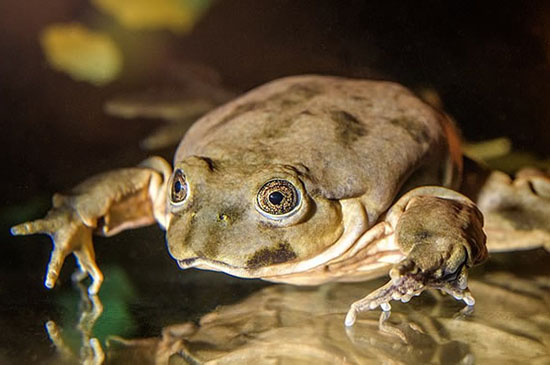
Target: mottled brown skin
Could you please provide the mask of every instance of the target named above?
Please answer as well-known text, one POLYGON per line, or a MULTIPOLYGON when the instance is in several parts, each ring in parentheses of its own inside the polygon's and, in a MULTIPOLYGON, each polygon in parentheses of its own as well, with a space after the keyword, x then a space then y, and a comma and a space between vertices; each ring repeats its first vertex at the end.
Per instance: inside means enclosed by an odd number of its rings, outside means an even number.
POLYGON ((411 199, 408 207, 399 220, 396 230, 396 238, 403 252, 408 257, 397 265, 401 273, 408 272, 412 274, 425 273, 431 273, 430 277, 424 279, 435 279, 448 278, 457 275, 463 265, 470 266, 483 261, 487 256, 483 246, 486 239, 482 229, 483 217, 477 208, 452 200, 429 196, 422 196, 411 199), (433 254, 435 252, 443 252, 442 256, 433 254), (449 240, 454 241, 450 245, 449 240), (447 249, 453 247, 452 251, 447 249), (462 259, 466 257, 466 262, 462 259))
MULTIPOLYGON (((423 168, 436 172, 438 168, 445 169, 449 156, 447 138, 442 123, 448 123, 447 118, 424 103, 403 87, 394 83, 313 76, 303 76, 277 80, 261 87, 211 112, 194 125, 185 136, 175 156, 176 163, 190 156, 204 156, 214 160, 240 166, 291 165, 315 181, 307 190, 330 199, 342 199, 368 195, 377 210, 385 210, 393 200, 400 187, 413 171, 423 168), (388 163, 392 165, 391 169, 386 168, 388 163)), ((442 177, 435 173, 430 177, 433 184, 441 184, 442 177)), ((373 212, 373 217, 381 213, 373 212)))
MULTIPOLYGON (((454 190, 459 188, 462 170, 459 140, 452 124, 446 116, 423 102, 404 87, 394 83, 319 76, 299 76, 272 81, 210 112, 195 123, 181 142, 174 160, 174 175, 170 166, 160 158, 147 159, 139 169, 122 169, 88 180, 77 187, 68 198, 54 198, 54 207, 45 219, 12 227, 13 234, 47 233, 53 237, 55 246, 50 263, 46 285, 52 287, 65 257, 71 253, 77 254, 83 272, 88 272, 94 281, 89 294, 96 294, 103 279, 94 259, 91 233, 110 234, 156 221, 165 229, 169 251, 182 268, 194 267, 222 271, 236 276, 261 278, 272 281, 311 285, 334 281, 360 281, 389 272, 391 280, 385 286, 353 304, 346 318, 346 325, 352 325, 358 312, 379 306, 389 311, 389 300, 407 301, 429 287, 443 290, 473 306, 474 301, 467 287, 467 269, 487 257, 482 214, 472 200, 454 190), (266 214, 257 203, 258 192, 268 181, 284 181, 296 202, 283 214, 266 214)), ((548 226, 550 180, 545 173, 526 173, 513 181, 495 173, 482 180, 491 188, 467 189, 480 193, 469 196, 477 201, 496 240, 488 236, 489 247, 515 248, 504 237, 537 232, 515 241, 515 247, 550 246, 550 230, 548 226), (528 218, 523 222, 517 212, 526 212, 528 218)), ((280 206, 289 207, 289 200, 280 206)))
POLYGON ((306 209, 310 205, 303 203, 303 210, 291 217, 296 224, 283 224, 275 228, 275 223, 259 214, 253 206, 257 192, 266 181, 274 177, 284 178, 294 182, 295 187, 303 189, 299 173, 289 166, 254 166, 249 168, 221 162, 208 163, 202 158, 190 157, 175 165, 186 172, 189 186, 189 196, 181 207, 172 207, 167 229, 167 239, 171 255, 178 260, 189 260, 195 258, 205 258, 226 264, 231 267, 256 268, 274 263, 280 263, 282 258, 292 258, 303 257, 319 251, 336 241, 342 231, 341 214, 338 202, 318 196, 314 209, 306 209), (267 252, 278 252, 278 258, 267 259, 267 252), (258 261, 259 254, 265 258, 262 262, 258 261), (313 241, 310 237, 317 237, 313 241), (281 252, 284 247, 285 253, 281 252))
MULTIPOLYGON (((334 214, 324 218, 324 206, 337 206, 340 199, 358 198, 367 208, 368 224, 372 225, 390 205, 404 183, 408 180, 407 188, 428 184, 440 185, 452 179, 444 175, 451 157, 443 124, 448 122, 445 116, 436 112, 401 86, 390 83, 312 76, 304 76, 273 81, 208 114, 189 130, 176 153, 175 165, 190 173, 185 161, 201 156, 213 161, 214 168, 208 171, 208 176, 219 176, 220 184, 208 182, 200 186, 201 200, 214 189, 216 194, 208 198, 209 216, 215 217, 230 208, 224 205, 243 189, 250 188, 237 200, 239 205, 254 198, 259 186, 269 178, 279 177, 277 169, 286 170, 303 183, 308 196, 315 203, 316 211, 304 224, 295 228, 295 224, 258 234, 267 222, 259 221, 258 213, 253 211, 242 222, 247 228, 236 232, 231 238, 227 230, 213 229, 209 219, 202 219, 191 226, 207 226, 196 240, 181 236, 184 245, 172 238, 170 224, 168 228, 168 242, 174 258, 186 258, 193 254, 189 250, 192 245, 197 255, 238 267, 247 267, 246 263, 258 252, 278 248, 283 241, 298 259, 312 256, 333 243, 341 230, 338 226, 340 221, 334 214), (299 233, 292 239, 282 238, 289 229, 298 229, 299 233), (225 255, 218 249, 212 250, 213 245, 231 248, 225 255), (328 227, 334 226, 332 235, 326 240, 328 227), (315 229, 304 229, 310 224, 315 224, 315 229), (186 253, 177 253, 184 248, 176 246, 185 246, 186 253), (256 251, 241 256, 252 248, 256 251)), ((174 220, 195 210, 191 209, 174 214, 174 220)), ((234 224, 241 221, 240 216, 231 218, 234 224)))

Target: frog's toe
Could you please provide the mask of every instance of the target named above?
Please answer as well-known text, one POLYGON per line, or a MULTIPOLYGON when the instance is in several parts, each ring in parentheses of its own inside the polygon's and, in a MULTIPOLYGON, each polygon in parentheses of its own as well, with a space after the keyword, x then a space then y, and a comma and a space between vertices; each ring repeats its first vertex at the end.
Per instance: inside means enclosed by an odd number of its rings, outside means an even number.
POLYGON ((468 254, 464 246, 460 244, 453 246, 452 248, 444 258, 444 261, 440 269, 434 272, 434 278, 439 279, 446 281, 456 281, 460 282, 460 276, 462 272, 468 273, 465 268, 468 260, 468 254))
POLYGON ((44 284, 48 289, 52 289, 57 281, 61 268, 65 259, 68 254, 68 252, 62 249, 58 246, 56 246, 51 254, 50 260, 48 264, 47 272, 44 284))
POLYGON ((384 311, 390 311, 391 309, 390 301, 395 300, 399 300, 405 303, 409 301, 414 296, 418 296, 426 287, 425 285, 411 276, 401 276, 397 281, 391 280, 386 284, 368 295, 362 299, 353 303, 350 308, 346 316, 345 322, 346 326, 352 326, 355 322, 358 313, 375 309, 379 307, 384 311))
POLYGON ((438 284, 434 284, 434 287, 438 287, 443 291, 454 297, 457 300, 465 301, 464 302, 467 306, 471 307, 475 304, 475 300, 472 294, 468 288, 467 279, 467 275, 468 275, 466 267, 463 266, 458 274, 454 280, 444 281, 438 284))
POLYGON ((42 233, 52 236, 57 235, 60 230, 64 230, 71 229, 71 225, 75 220, 73 212, 69 207, 59 207, 51 210, 48 213, 44 218, 26 222, 11 227, 10 231, 12 235, 28 235, 42 233))
POLYGON ((90 294, 97 294, 103 280, 103 276, 95 262, 95 255, 93 251, 92 237, 92 229, 81 222, 71 209, 72 208, 62 206, 52 209, 45 218, 23 223, 15 226, 11 228, 11 233, 15 235, 27 235, 37 233, 43 233, 48 234, 51 238, 53 243, 53 247, 47 269, 44 283, 45 287, 50 289, 54 287, 66 257, 72 253, 76 255, 80 270, 80 277, 82 278, 86 272, 92 279, 92 284, 89 290, 90 294))
POLYGON ((469 291, 467 279, 468 275, 467 267, 468 255, 464 247, 460 245, 449 245, 449 250, 438 254, 438 258, 434 259, 434 254, 432 253, 431 265, 426 266, 424 262, 419 264, 413 257, 408 257, 394 267, 389 273, 393 283, 397 285, 405 277, 410 276, 416 281, 423 284, 427 287, 440 289, 454 297, 455 299, 464 301, 468 305, 474 305, 473 297, 469 291))
POLYGON ((416 260, 414 254, 404 259, 390 270, 390 281, 386 284, 360 300, 353 303, 348 311, 345 321, 346 326, 351 326, 355 323, 358 313, 379 307, 384 311, 391 310, 390 302, 393 300, 407 303, 415 296, 419 295, 428 288, 440 289, 454 297, 455 299, 464 301, 470 307, 476 302, 467 287, 467 271, 466 266, 467 254, 464 248, 456 246, 457 248, 441 253, 436 260, 432 254, 429 261, 416 260))
POLYGON ((475 300, 473 296, 468 288, 464 289, 462 289, 450 286, 444 286, 443 285, 442 290, 454 297, 456 300, 463 301, 467 306, 472 307, 475 305, 475 300))
POLYGON ((88 274, 92 280, 92 282, 88 289, 88 292, 90 296, 97 295, 102 284, 104 279, 103 275, 95 261, 95 255, 90 237, 89 241, 85 241, 80 249, 74 252, 75 257, 80 268, 81 274, 81 278, 85 272, 88 274))
POLYGON ((47 219, 38 219, 38 220, 26 222, 11 227, 10 232, 13 235, 29 235, 39 233, 49 233, 49 225, 47 219))
POLYGON ((454 241, 454 238, 442 237, 438 239, 446 242, 438 247, 419 245, 413 249, 405 259, 395 265, 392 269, 389 274, 394 282, 407 275, 416 277, 414 278, 428 284, 434 281, 451 281, 457 278, 463 266, 465 266, 468 260, 468 254, 461 240, 454 241))

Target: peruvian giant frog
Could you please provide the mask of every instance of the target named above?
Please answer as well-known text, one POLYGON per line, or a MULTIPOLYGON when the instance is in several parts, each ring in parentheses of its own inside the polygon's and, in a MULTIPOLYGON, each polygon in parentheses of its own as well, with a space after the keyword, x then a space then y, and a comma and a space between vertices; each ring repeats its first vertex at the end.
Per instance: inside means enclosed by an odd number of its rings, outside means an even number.
POLYGON ((391 300, 407 301, 427 288, 438 288, 471 306, 475 303, 467 285, 467 269, 487 259, 487 249, 502 250, 550 245, 550 180, 547 173, 527 169, 519 173, 514 180, 500 172, 487 173, 482 177, 465 174, 459 139, 453 124, 446 115, 425 103, 404 87, 394 83, 321 76, 298 76, 279 79, 259 87, 205 115, 192 126, 179 145, 172 167, 160 157, 151 157, 135 168, 117 169, 88 179, 66 194, 54 194, 52 208, 45 218, 12 227, 12 234, 47 233, 53 238, 54 246, 45 282, 46 287, 53 288, 66 255, 74 254, 82 272, 93 279, 88 293, 96 295, 104 278, 95 261, 92 234, 110 236, 126 229, 157 223, 165 230, 169 252, 181 267, 222 271, 234 276, 305 285, 313 285, 336 281, 363 281, 389 272, 390 280, 386 285, 353 304, 346 318, 346 325, 353 325, 358 312, 379 307, 389 311, 391 300))

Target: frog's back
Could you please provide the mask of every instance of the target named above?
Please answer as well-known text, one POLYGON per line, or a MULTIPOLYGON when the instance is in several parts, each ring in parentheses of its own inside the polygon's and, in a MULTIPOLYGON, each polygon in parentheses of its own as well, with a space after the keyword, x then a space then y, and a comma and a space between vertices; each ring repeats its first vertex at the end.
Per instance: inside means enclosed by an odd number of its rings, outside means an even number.
POLYGON ((313 192, 332 199, 342 199, 362 196, 368 200, 368 205, 380 211, 388 207, 405 183, 406 187, 423 184, 450 185, 453 178, 448 167, 453 155, 455 164, 459 164, 457 153, 451 154, 447 136, 449 129, 447 118, 420 100, 404 87, 394 83, 321 76, 296 76, 277 80, 262 86, 211 112, 194 124, 178 148, 176 162, 190 155, 208 157, 215 161, 246 166, 262 166, 280 164, 295 166, 314 183, 313 192))

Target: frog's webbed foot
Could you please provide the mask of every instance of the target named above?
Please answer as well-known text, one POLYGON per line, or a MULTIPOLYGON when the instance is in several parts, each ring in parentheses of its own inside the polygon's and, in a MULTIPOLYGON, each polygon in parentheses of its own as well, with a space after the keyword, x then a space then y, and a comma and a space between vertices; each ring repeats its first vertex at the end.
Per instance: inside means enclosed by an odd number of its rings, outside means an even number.
POLYGON ((350 307, 345 319, 345 326, 351 326, 355 323, 357 315, 364 311, 372 310, 379 307, 385 312, 389 312, 391 309, 390 301, 395 300, 400 300, 407 303, 412 297, 418 295, 424 290, 424 286, 420 283, 409 277, 402 277, 397 282, 391 281, 374 291, 362 299, 353 303, 350 307))
POLYGON ((11 233, 15 235, 27 235, 39 233, 43 233, 49 235, 52 239, 54 247, 52 251, 48 265, 45 281, 45 286, 50 289, 54 287, 65 259, 69 254, 74 253, 81 272, 80 279, 84 278, 84 273, 88 274, 92 279, 92 283, 88 290, 89 294, 93 295, 97 293, 103 281, 103 276, 95 261, 95 254, 92 239, 92 228, 85 225, 71 208, 67 206, 59 206, 50 210, 45 218, 23 223, 15 226, 11 228, 11 233))
POLYGON ((345 321, 346 326, 350 326, 354 324, 357 316, 360 312, 371 310, 379 307, 385 312, 389 313, 391 309, 390 301, 395 300, 399 300, 404 303, 409 302, 413 296, 418 296, 425 290, 429 288, 439 289, 449 294, 458 300, 462 300, 470 307, 475 304, 475 300, 471 293, 467 287, 467 269, 463 267, 457 279, 452 281, 438 280, 427 280, 410 275, 401 275, 399 274, 386 284, 368 295, 364 298, 352 304, 347 314, 345 321))
POLYGON ((451 295, 458 300, 463 300, 469 307, 476 303, 467 286, 467 268, 484 260, 487 256, 485 245, 485 236, 482 229, 483 218, 473 203, 463 196, 445 188, 416 188, 401 198, 388 213, 387 220, 395 229, 394 238, 405 254, 405 258, 391 269, 389 282, 366 297, 352 304, 345 321, 347 327, 354 324, 358 312, 375 309, 380 306, 382 310, 387 311, 391 309, 389 302, 393 300, 409 301, 412 297, 420 294, 428 288, 439 289, 451 295))
POLYGON ((53 248, 48 266, 45 282, 46 288, 53 288, 65 259, 70 254, 74 254, 80 270, 73 278, 80 281, 88 275, 92 278, 92 283, 88 289, 90 295, 97 294, 103 281, 103 275, 96 263, 92 237, 93 233, 106 236, 111 236, 123 230, 151 224, 156 221, 165 226, 165 202, 166 186, 172 168, 160 157, 153 157, 146 160, 137 168, 120 169, 94 176, 78 185, 66 195, 55 194, 52 200, 52 208, 43 219, 23 223, 10 228, 13 235, 27 235, 41 233, 49 235, 53 242, 53 248))

